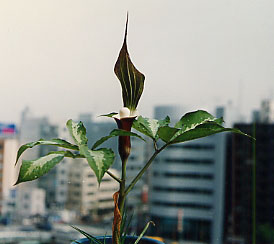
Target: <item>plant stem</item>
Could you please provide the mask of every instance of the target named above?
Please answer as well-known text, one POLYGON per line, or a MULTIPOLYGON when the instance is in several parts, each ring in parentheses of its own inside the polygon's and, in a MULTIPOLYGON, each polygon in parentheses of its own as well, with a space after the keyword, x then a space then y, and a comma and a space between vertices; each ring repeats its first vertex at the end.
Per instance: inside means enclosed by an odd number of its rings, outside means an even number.
POLYGON ((120 179, 113 174, 109 171, 107 171, 105 172, 115 180, 120 183, 121 183, 121 179, 120 179))
POLYGON ((132 181, 125 191, 125 197, 128 194, 138 181, 149 167, 158 154, 165 148, 169 145, 168 143, 166 144, 159 149, 157 151, 156 149, 154 153, 145 165, 138 174, 132 181))
POLYGON ((123 216, 124 207, 126 196, 125 192, 126 182, 126 170, 127 158, 122 161, 122 174, 120 183, 119 198, 118 206, 120 211, 121 216, 123 216))
MULTIPOLYGON (((253 154, 252 156, 253 160, 252 173, 252 243, 255 244, 256 244, 256 142, 254 139, 252 145, 252 150, 253 154)), ((254 138, 256 138, 256 124, 254 121, 253 125, 252 132, 254 138)))

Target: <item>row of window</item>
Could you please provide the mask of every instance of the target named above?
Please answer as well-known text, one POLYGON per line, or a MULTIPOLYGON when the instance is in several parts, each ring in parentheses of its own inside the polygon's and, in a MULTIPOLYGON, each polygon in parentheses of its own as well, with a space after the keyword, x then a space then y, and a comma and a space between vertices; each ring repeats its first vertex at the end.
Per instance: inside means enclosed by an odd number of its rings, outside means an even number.
POLYGON ((204 165, 210 165, 214 164, 214 160, 212 159, 197 159, 183 158, 185 159, 177 158, 168 158, 164 159, 165 162, 172 163, 187 164, 204 165))
POLYGON ((172 145, 167 148, 168 149, 172 150, 173 149, 181 149, 198 150, 213 150, 215 149, 215 145, 213 144, 187 144, 183 145, 172 145))
POLYGON ((160 192, 178 193, 185 193, 198 194, 207 195, 211 195, 213 194, 213 190, 207 189, 188 188, 180 188, 164 187, 156 186, 152 188, 154 189, 152 190, 160 192))
POLYGON ((209 210, 212 209, 212 206, 208 204, 192 203, 173 202, 165 202, 157 201, 153 201, 152 203, 153 205, 169 207, 178 207, 182 208, 197 209, 209 210))
POLYGON ((99 202, 113 202, 113 199, 111 198, 108 198, 104 199, 99 199, 99 202))
POLYGON ((214 178, 214 175, 210 173, 187 173, 175 172, 161 173, 156 171, 152 174, 156 177, 160 176, 163 177, 168 177, 188 179, 203 179, 210 180, 214 178))

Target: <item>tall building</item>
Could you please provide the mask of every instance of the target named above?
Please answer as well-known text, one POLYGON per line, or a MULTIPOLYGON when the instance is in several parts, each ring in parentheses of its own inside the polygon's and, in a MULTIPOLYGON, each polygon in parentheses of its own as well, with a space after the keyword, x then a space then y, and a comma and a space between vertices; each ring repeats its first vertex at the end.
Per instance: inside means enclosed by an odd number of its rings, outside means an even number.
POLYGON ((273 243, 274 237, 271 233, 274 233, 274 149, 274 123, 236 123, 235 127, 246 133, 255 137, 256 141, 251 140, 250 138, 235 134, 231 135, 231 137, 228 149, 227 157, 226 214, 225 225, 227 226, 226 243, 240 243, 247 244, 255 242, 258 243, 273 243), (253 226, 255 222, 256 229, 256 240, 253 239, 254 231, 253 226))
MULTIPOLYGON (((22 115, 20 131, 19 137, 19 141, 20 145, 43 138, 44 139, 50 139, 58 137, 58 128, 56 125, 52 125, 48 120, 48 118, 44 117, 39 118, 31 116, 28 111, 24 111, 22 115)), ((46 207, 49 208, 55 207, 58 203, 57 190, 57 183, 58 185, 57 176, 57 167, 55 167, 47 174, 38 179, 38 180, 22 184, 19 185, 19 189, 26 187, 32 187, 41 188, 45 190, 46 194, 46 207)), ((44 145, 35 147, 24 152, 24 154, 20 157, 23 159, 33 160, 45 155, 51 151, 56 150, 56 147, 52 146, 46 146, 44 145)))
POLYGON ((16 170, 14 166, 16 158, 16 154, 18 149, 18 141, 16 132, 15 125, 11 124, 6 124, 0 123, 0 214, 5 214, 4 207, 9 198, 10 192, 14 187, 13 186, 16 181, 16 170))
MULTIPOLYGON (((80 217, 89 217, 91 216, 93 220, 98 220, 111 219, 113 215, 114 202, 112 196, 118 189, 118 183, 112 179, 107 173, 103 178, 99 188, 96 177, 88 164, 85 159, 77 159, 75 160, 70 160, 69 165, 69 183, 68 190, 67 209, 76 211, 77 215, 80 217)), ((117 171, 113 169, 111 172, 117 175, 117 171)))
POLYGON ((260 111, 260 121, 263 123, 269 123, 274 122, 274 100, 268 99, 266 99, 262 101, 260 111))
MULTIPOLYGON (((149 198, 151 219, 157 224, 153 235, 158 235, 168 239, 175 239, 183 241, 183 243, 209 243, 213 244, 222 243, 223 216, 224 180, 225 138, 223 134, 219 134, 185 143, 172 145, 160 154, 152 166, 152 173, 150 181, 150 191, 149 198)), ((177 122, 183 114, 182 108, 171 106, 162 106, 155 109, 155 117, 158 119, 164 119, 166 115, 169 115, 172 121, 177 122)), ((223 112, 219 108, 218 112, 223 112)))

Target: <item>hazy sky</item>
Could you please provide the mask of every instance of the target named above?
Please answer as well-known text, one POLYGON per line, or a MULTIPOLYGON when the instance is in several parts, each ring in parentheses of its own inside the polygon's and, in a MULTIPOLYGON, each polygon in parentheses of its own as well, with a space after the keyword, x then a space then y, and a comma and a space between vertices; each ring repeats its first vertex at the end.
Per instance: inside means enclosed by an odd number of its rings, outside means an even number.
POLYGON ((249 114, 250 110, 259 106, 261 99, 274 96, 274 0, 268 0, 135 0, 108 0, 0 0, 0 7, 0 121, 19 121, 20 113, 27 104, 36 116, 47 115, 54 121, 65 121, 69 118, 75 118, 80 112, 92 112, 99 114, 116 111, 122 106, 120 84, 113 72, 113 67, 121 47, 127 9, 129 13, 128 47, 132 60, 138 69, 144 73, 146 77, 144 93, 139 104, 139 109, 143 115, 151 116, 152 106, 159 104, 179 104, 189 109, 206 108, 210 109, 217 105, 225 104, 231 99, 242 112, 249 114))

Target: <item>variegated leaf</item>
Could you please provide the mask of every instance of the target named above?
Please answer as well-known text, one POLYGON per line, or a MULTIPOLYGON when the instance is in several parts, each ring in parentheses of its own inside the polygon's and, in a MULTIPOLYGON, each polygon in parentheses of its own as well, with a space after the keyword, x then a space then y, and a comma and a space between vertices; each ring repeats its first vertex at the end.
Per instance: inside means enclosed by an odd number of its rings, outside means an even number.
POLYGON ((16 164, 18 161, 18 160, 24 151, 35 146, 40 145, 50 145, 65 148, 75 150, 79 150, 79 147, 76 145, 74 145, 64 140, 58 138, 56 139, 46 140, 42 139, 22 145, 19 149, 17 153, 16 164))
POLYGON ((80 154, 84 156, 87 160, 90 167, 91 167, 95 174, 97 178, 99 185, 105 173, 110 167, 113 163, 115 157, 114 152, 110 149, 102 148, 104 149, 94 150, 90 150, 87 145, 81 145, 80 148, 80 154))
POLYGON ((137 70, 131 61, 127 48, 127 41, 126 43, 127 33, 128 20, 127 18, 124 40, 123 45, 120 51, 119 56, 114 68, 114 71, 116 75, 120 81, 122 89, 122 92, 124 107, 126 107, 133 111, 136 109, 138 103, 144 88, 144 83, 145 77, 142 73, 137 70))
POLYGON ((215 122, 221 125, 223 121, 222 118, 218 119, 214 117, 214 116, 207 112, 202 110, 198 110, 196 111, 187 113, 175 124, 175 128, 179 128, 184 130, 185 131, 192 129, 196 128, 195 127, 200 125, 206 122, 215 122))
POLYGON ((96 149, 96 148, 104 142, 113 137, 120 136, 132 136, 137 137, 142 140, 145 141, 142 137, 135 133, 119 129, 115 129, 111 131, 109 135, 101 138, 97 141, 96 141, 92 147, 92 150, 96 149))
POLYGON ((75 158, 84 158, 84 156, 80 154, 75 154, 70 151, 66 150, 68 151, 54 151, 47 153, 50 154, 57 154, 64 155, 64 157, 75 158))
POLYGON ((71 120, 70 119, 67 123, 67 127, 70 133, 70 134, 75 142, 78 146, 82 145, 86 145, 88 141, 87 137, 86 136, 86 130, 82 122, 81 121, 77 123, 71 120))
POLYGON ((158 133, 159 128, 166 126, 170 123, 170 119, 168 116, 163 120, 159 120, 147 118, 145 118, 141 116, 139 116, 137 120, 135 120, 133 124, 133 128, 142 133, 150 137, 154 140, 157 140, 159 137, 157 133, 158 133))
POLYGON ((188 113, 181 118, 179 122, 177 122, 174 128, 166 126, 159 129, 159 137, 165 142, 171 144, 183 142, 192 140, 204 137, 218 133, 227 131, 228 132, 232 132, 237 133, 248 136, 240 131, 240 130, 232 128, 226 128, 222 126, 223 120, 222 118, 219 119, 215 118, 210 114, 205 111, 199 110, 197 111, 188 113))
POLYGON ((178 143, 192 140, 200 138, 209 136, 215 134, 223 132, 231 132, 244 135, 250 137, 250 136, 242 132, 238 129, 232 128, 226 128, 222 126, 215 122, 206 122, 202 124, 198 126, 197 126, 193 129, 188 130, 181 133, 178 133, 178 136, 174 137, 171 142, 172 144, 174 143, 178 143))
POLYGON ((108 114, 99 115, 102 117, 108 117, 112 118, 114 116, 118 114, 117 112, 112 112, 108 114))
POLYGON ((64 155, 59 153, 52 153, 34 160, 23 160, 20 168, 19 175, 17 182, 14 184, 18 184, 22 182, 31 181, 36 179, 42 176, 48 172, 57 164, 64 158, 64 155))

